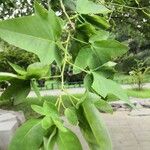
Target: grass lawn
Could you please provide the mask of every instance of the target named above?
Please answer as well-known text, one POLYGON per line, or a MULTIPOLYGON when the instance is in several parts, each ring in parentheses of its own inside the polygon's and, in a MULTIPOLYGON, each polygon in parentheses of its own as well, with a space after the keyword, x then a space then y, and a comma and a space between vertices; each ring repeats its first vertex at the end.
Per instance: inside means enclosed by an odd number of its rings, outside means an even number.
POLYGON ((139 91, 140 90, 134 89, 127 89, 127 91, 126 89, 127 93, 130 97, 143 98, 150 98, 150 89, 143 89, 139 91))

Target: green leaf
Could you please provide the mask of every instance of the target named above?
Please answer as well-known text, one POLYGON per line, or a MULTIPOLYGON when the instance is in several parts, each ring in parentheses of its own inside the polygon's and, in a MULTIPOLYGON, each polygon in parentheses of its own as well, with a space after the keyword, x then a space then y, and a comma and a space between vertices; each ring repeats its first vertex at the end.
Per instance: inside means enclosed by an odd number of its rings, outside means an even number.
POLYGON ((99 56, 100 55, 96 55, 98 54, 93 50, 95 49, 92 49, 93 52, 89 59, 89 61, 88 65, 91 70, 94 70, 99 67, 103 64, 100 59, 99 56))
POLYGON ((97 107, 95 108, 97 108, 102 111, 107 113, 111 113, 112 115, 113 111, 113 110, 110 104, 107 102, 103 100, 100 99, 98 100, 93 104, 97 107))
POLYGON ((51 117, 52 120, 57 127, 64 132, 66 131, 66 129, 63 125, 63 123, 62 123, 60 118, 59 117, 58 111, 56 107, 53 103, 45 101, 43 105, 45 115, 48 117, 51 117))
POLYGON ((55 60, 58 66, 61 67, 63 61, 63 57, 61 53, 61 50, 60 49, 56 49, 55 53, 54 51, 55 60))
MULTIPOLYGON (((81 48, 75 60, 75 61, 74 65, 79 67, 83 69, 85 69, 87 67, 89 59, 90 54, 91 56, 91 51, 90 47, 85 47, 81 48)), ((73 73, 76 74, 80 73, 82 70, 81 70, 76 67, 73 68, 73 73)))
POLYGON ((121 56, 127 52, 128 51, 128 47, 125 45, 124 45, 121 43, 115 40, 100 40, 102 41, 97 41, 92 44, 94 55, 95 53, 96 57, 97 55, 102 64, 112 60, 113 59, 117 58, 117 57, 121 56))
POLYGON ((55 118, 56 117, 57 119, 58 115, 58 112, 56 107, 53 103, 45 101, 43 105, 44 111, 47 117, 48 116, 55 118))
POLYGON ((56 40, 59 38, 60 38, 62 29, 62 22, 61 22, 62 20, 58 17, 56 16, 54 11, 51 9, 50 9, 47 11, 44 7, 39 4, 40 3, 35 2, 35 11, 37 15, 38 16, 42 19, 41 21, 45 23, 41 23, 45 25, 46 28, 47 26, 47 32, 49 32, 49 36, 53 37, 51 38, 56 40))
POLYGON ((43 107, 36 105, 31 105, 31 108, 36 112, 39 114, 43 115, 47 115, 46 114, 43 107))
POLYGON ((12 79, 15 79, 16 78, 17 80, 18 76, 16 74, 4 72, 0 72, 0 82, 4 81, 8 81, 12 79))
POLYGON ((77 111, 73 108, 68 108, 66 109, 65 110, 65 115, 70 123, 73 125, 77 125, 78 124, 78 120, 76 112, 77 111))
POLYGON ((86 92, 80 99, 77 103, 76 106, 77 109, 79 109, 80 105, 86 100, 88 92, 86 92))
POLYGON ((66 132, 67 130, 64 126, 63 124, 59 118, 53 118, 53 121, 57 128, 63 132, 66 132))
POLYGON ((28 66, 27 71, 27 78, 40 78, 49 77, 50 75, 50 66, 48 65, 42 64, 44 63, 37 62, 35 63, 34 63, 28 66))
POLYGON ((86 15, 84 16, 86 20, 87 21, 97 28, 100 29, 106 29, 110 28, 110 25, 106 18, 102 17, 98 15, 86 15))
POLYGON ((40 147, 42 143, 44 135, 45 135, 45 131, 42 127, 40 121, 42 120, 35 119, 34 120, 30 120, 28 121, 19 128, 17 130, 13 138, 12 139, 10 144, 8 150, 19 150, 17 149, 24 150, 38 150, 40 147))
POLYGON ((83 0, 85 1, 81 0, 77 0, 76 11, 81 14, 107 14, 111 12, 110 10, 105 7, 105 6, 101 4, 97 4, 93 2, 88 0, 83 0))
POLYGON ((112 146, 110 136, 106 127, 105 123, 104 123, 102 118, 99 112, 91 101, 87 99, 82 105, 83 107, 84 113, 89 124, 93 133, 94 137, 95 137, 97 142, 99 146, 99 149, 104 150, 112 150, 112 146))
POLYGON ((93 81, 93 75, 91 74, 87 74, 84 79, 84 86, 87 90, 92 91, 92 88, 91 88, 93 81))
POLYGON ((76 2, 73 0, 64 0, 64 3, 66 7, 72 10, 76 10, 76 2))
POLYGON ((79 125, 81 132, 83 136, 88 144, 90 149, 93 150, 99 150, 99 146, 94 135, 88 122, 86 118, 82 107, 79 108, 77 114, 78 112, 79 125))
POLYGON ((42 99, 42 97, 40 93, 39 89, 37 85, 37 83, 35 79, 32 79, 31 82, 31 86, 36 94, 39 100, 41 101, 42 99))
POLYGON ((10 82, 12 84, 2 93, 1 98, 1 99, 6 100, 13 100, 15 105, 22 103, 28 95, 30 91, 30 81, 16 79, 10 82))
POLYGON ((112 67, 116 66, 117 63, 110 61, 102 65, 102 67, 112 67))
POLYGON ((114 66, 117 64, 115 63, 110 61, 106 63, 99 67, 94 69, 94 71, 95 71, 100 75, 105 77, 106 78, 113 79, 115 72, 116 74, 116 69, 115 71, 114 66))
POLYGON ((55 48, 56 46, 55 41, 57 41, 60 36, 61 32, 61 26, 60 22, 58 18, 52 10, 48 11, 44 10, 44 14, 43 11, 44 8, 36 3, 36 14, 32 16, 23 17, 1 21, 0 24, 0 37, 9 43, 16 46, 17 47, 21 48, 33 53, 37 54, 40 59, 40 61, 44 63, 49 64, 53 62, 55 58, 54 57, 55 48))
POLYGON ((42 125, 43 129, 47 130, 49 128, 54 124, 51 118, 46 116, 46 118, 45 116, 42 120, 42 125))
POLYGON ((121 87, 120 85, 109 79, 107 79, 104 77, 100 75, 96 72, 93 72, 94 81, 92 85, 92 88, 103 97, 105 98, 108 94, 112 94, 119 98, 119 99, 124 101, 131 105, 131 102, 130 102, 126 93, 121 87))
POLYGON ((104 30, 100 30, 98 31, 93 35, 90 37, 89 41, 90 43, 94 43, 96 41, 107 40, 109 37, 109 32, 108 32, 104 30))
POLYGON ((8 62, 9 64, 16 72, 17 73, 21 75, 26 75, 28 73, 25 71, 26 70, 21 67, 17 65, 10 62, 8 62))
POLYGON ((77 137, 72 131, 68 129, 67 132, 63 132, 59 130, 58 131, 57 143, 58 147, 59 150, 82 150, 82 146, 81 146, 80 142, 77 137))
MULTIPOLYGON (((92 34, 95 34, 96 31, 94 26, 87 22, 85 23, 79 24, 77 27, 77 37, 75 37, 79 40, 83 41, 88 42, 89 39, 92 34)), ((80 46, 81 48, 81 44, 80 42, 80 46)))

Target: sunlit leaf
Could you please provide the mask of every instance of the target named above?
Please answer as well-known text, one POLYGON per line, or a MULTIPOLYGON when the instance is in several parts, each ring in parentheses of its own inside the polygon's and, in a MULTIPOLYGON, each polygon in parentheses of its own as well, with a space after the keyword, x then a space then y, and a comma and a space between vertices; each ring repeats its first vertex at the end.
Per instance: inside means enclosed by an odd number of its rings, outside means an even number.
POLYGON ((54 57, 54 53, 56 45, 55 42, 59 37, 61 33, 61 27, 60 22, 58 18, 52 10, 50 11, 45 10, 43 7, 36 3, 36 14, 32 16, 23 17, 1 21, 0 24, 0 37, 11 44, 23 49, 24 49, 30 52, 37 54, 40 59, 41 62, 50 64, 55 59, 54 57))

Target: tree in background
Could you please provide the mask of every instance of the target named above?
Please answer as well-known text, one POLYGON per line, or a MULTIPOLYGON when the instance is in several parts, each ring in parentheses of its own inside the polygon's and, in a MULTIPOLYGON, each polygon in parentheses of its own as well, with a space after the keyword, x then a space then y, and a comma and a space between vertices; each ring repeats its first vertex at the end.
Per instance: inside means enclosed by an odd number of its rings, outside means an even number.
POLYGON ((14 72, 12 68, 8 65, 8 62, 12 62, 24 68, 27 68, 27 66, 33 63, 38 61, 38 57, 35 54, 27 52, 11 45, 10 45, 3 41, 1 41, 0 44, 1 44, 0 47, 1 48, 0 55, 0 71, 7 72, 14 72))

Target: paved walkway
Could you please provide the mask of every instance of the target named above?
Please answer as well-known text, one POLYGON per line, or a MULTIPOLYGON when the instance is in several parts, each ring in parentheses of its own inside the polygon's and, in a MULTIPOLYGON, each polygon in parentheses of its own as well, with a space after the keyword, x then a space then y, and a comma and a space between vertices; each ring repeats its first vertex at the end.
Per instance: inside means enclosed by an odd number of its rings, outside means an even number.
MULTIPOLYGON (((102 113, 101 114, 109 131, 112 141, 113 146, 113 150, 150 150, 150 109, 141 108, 138 113, 135 113, 134 111, 134 115, 128 111, 122 110, 124 111, 117 111, 112 114, 114 115, 102 113), (144 115, 142 116, 142 112, 144 111, 144 115), (145 115, 146 114, 147 112, 147 115, 145 115), (146 113, 145 112, 146 109, 146 113), (140 111, 140 115, 139 113, 140 111)), ((72 126, 68 125, 68 127, 72 129, 72 131, 74 131, 80 140, 83 146, 83 150, 89 150, 89 148, 83 137, 80 132, 79 128, 72 126)))
MULTIPOLYGON (((107 114, 103 114, 103 117, 108 128, 111 136, 114 147, 113 150, 150 150, 150 115, 146 116, 128 116, 129 112, 125 111, 118 111, 111 115, 107 114)), ((146 109, 149 111, 150 113, 150 109, 146 109)))

